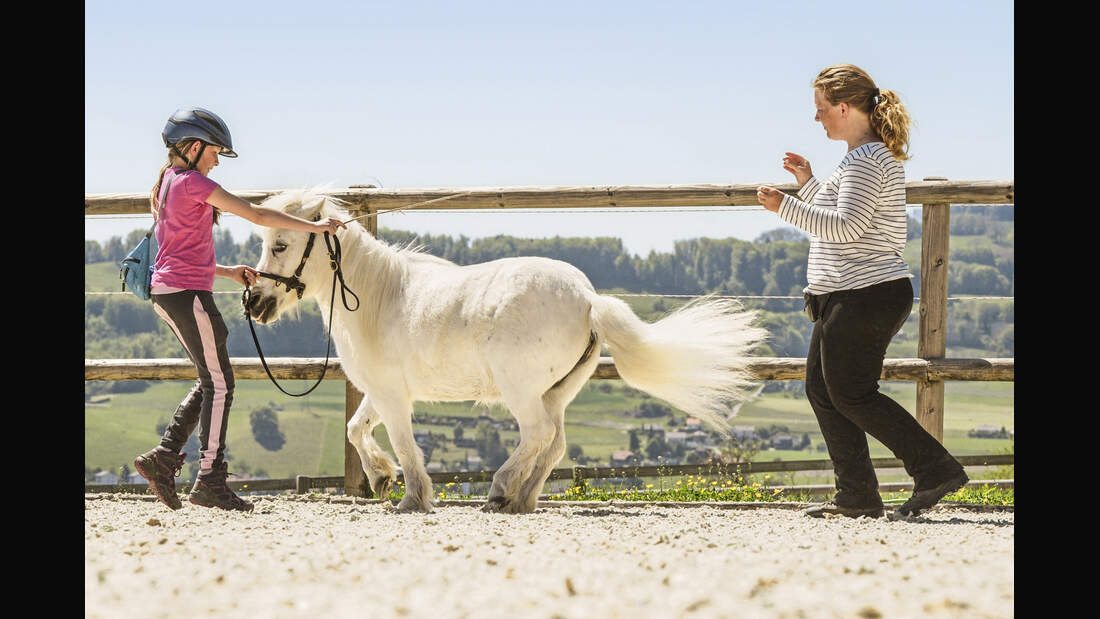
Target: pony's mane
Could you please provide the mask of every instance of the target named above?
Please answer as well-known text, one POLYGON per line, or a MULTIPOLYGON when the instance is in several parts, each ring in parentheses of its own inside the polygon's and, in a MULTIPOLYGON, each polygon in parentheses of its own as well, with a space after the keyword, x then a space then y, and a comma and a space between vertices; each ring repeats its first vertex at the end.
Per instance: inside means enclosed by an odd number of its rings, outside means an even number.
MULTIPOLYGON (((303 206, 324 198, 321 214, 346 220, 350 218, 348 202, 330 195, 336 189, 330 183, 308 187, 287 189, 264 200, 263 205, 297 215, 303 206)), ((399 260, 407 259, 428 261, 449 264, 455 263, 429 253, 425 245, 414 238, 404 243, 395 242, 393 243, 373 237, 365 232, 364 220, 358 220, 359 230, 349 223, 349 229, 362 234, 370 239, 367 243, 377 249, 381 249, 386 253, 390 253, 399 260)))

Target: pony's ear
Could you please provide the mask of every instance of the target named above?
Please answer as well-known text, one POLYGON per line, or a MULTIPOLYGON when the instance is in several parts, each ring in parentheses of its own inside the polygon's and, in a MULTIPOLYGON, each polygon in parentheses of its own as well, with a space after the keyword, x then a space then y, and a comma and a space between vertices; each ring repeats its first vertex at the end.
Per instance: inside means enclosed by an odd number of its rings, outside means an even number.
POLYGON ((321 196, 303 203, 301 214, 301 217, 305 219, 313 219, 321 210, 324 204, 325 196, 321 196))

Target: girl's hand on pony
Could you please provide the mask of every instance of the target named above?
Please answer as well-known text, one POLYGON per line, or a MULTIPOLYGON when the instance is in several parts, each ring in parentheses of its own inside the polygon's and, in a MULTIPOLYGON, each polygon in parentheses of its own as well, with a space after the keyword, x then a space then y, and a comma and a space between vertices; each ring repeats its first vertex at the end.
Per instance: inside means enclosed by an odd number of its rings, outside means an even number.
POLYGON ((250 287, 255 283, 259 276, 259 272, 255 269, 246 265, 238 265, 231 267, 223 267, 219 266, 217 273, 218 275, 232 280, 246 287, 250 287))
POLYGON ((346 224, 338 219, 331 217, 327 218, 314 223, 316 233, 327 233, 334 236, 339 228, 347 228, 346 224))

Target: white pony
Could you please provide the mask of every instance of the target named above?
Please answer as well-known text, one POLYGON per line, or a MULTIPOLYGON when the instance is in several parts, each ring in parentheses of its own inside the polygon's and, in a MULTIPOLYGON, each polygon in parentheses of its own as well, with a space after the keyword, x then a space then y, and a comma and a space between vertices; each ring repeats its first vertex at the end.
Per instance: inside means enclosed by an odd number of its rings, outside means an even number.
MULTIPOLYGON (((709 299, 690 304, 654 323, 644 323, 622 300, 598 294, 584 273, 564 262, 540 257, 516 257, 463 267, 413 249, 395 247, 372 237, 363 227, 351 224, 340 232, 344 280, 362 301, 357 311, 348 312, 337 298, 330 331, 346 377, 365 397, 347 426, 347 439, 357 450, 372 490, 381 498, 387 495, 397 475, 393 460, 374 442, 373 427, 383 422, 404 474, 406 491, 398 510, 432 512, 432 485, 412 430, 413 401, 470 401, 504 404, 519 423, 520 443, 494 476, 484 510, 514 513, 532 512, 548 475, 566 451, 563 413, 593 373, 606 342, 623 381, 666 401, 718 429, 728 431, 729 400, 743 399, 743 388, 751 384, 745 369, 747 352, 767 336, 764 330, 752 325, 755 315, 729 300, 709 299)), ((257 270, 290 277, 302 260, 309 233, 258 227, 264 243, 257 270)), ((348 217, 340 201, 315 190, 289 190, 266 199, 263 204, 303 218, 348 217)), ((316 299, 326 320, 330 310, 332 273, 322 237, 318 239, 298 278, 305 284, 304 297, 316 299)), ((298 302, 297 295, 266 278, 254 284, 247 310, 258 323, 269 323, 298 302)))

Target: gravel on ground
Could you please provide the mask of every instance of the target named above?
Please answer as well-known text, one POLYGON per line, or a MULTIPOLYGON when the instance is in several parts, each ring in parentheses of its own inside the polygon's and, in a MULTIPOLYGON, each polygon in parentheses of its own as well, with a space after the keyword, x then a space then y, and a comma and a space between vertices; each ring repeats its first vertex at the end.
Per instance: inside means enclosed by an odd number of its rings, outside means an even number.
POLYGON ((286 495, 252 496, 254 512, 226 512, 189 504, 175 512, 155 500, 129 495, 85 495, 85 617, 271 617, 468 618, 863 617, 1012 617, 1014 600, 1014 511, 978 510, 941 505, 909 522, 883 519, 809 518, 789 506, 675 506, 624 504, 554 504, 525 515, 483 513, 473 503, 442 504, 432 513, 397 513, 390 503, 286 495))

